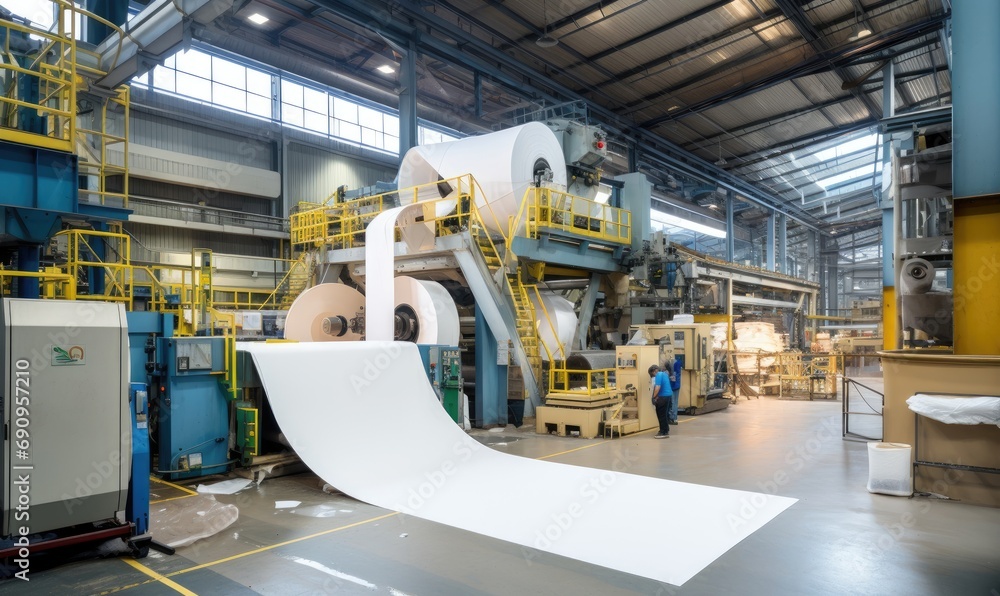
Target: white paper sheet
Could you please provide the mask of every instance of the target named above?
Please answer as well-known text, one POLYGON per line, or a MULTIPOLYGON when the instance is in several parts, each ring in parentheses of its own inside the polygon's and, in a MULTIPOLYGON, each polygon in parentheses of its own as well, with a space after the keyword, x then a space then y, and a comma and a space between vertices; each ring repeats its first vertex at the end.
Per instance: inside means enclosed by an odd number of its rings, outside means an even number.
POLYGON ((240 491, 247 487, 251 484, 251 480, 239 478, 222 481, 212 484, 207 485, 201 484, 198 485, 196 491, 201 494, 211 494, 230 495, 240 491))
POLYGON ((615 471, 599 470, 509 456, 485 447, 459 429, 440 406, 421 366, 417 347, 411 343, 357 342, 283 344, 240 344, 238 348, 252 353, 277 421, 298 455, 323 479, 354 498, 382 507, 522 545, 526 559, 544 551, 677 585, 684 583, 715 559, 791 505, 794 499, 651 478, 624 473, 635 463, 626 454, 613 467, 615 471), (421 440, 415 443, 404 429, 421 431, 421 440), (698 515, 679 515, 675 512, 698 510, 698 515))

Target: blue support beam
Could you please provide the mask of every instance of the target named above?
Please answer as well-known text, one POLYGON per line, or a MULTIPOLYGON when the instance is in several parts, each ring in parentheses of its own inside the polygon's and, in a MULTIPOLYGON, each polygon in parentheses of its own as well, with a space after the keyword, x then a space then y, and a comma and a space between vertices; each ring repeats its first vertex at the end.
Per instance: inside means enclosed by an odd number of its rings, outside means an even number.
POLYGON ((766 231, 766 252, 764 269, 771 271, 776 271, 776 256, 775 252, 776 242, 776 215, 773 211, 767 218, 766 231))
POLYGON ((787 217, 783 214, 777 214, 777 236, 776 240, 778 245, 777 252, 776 271, 783 273, 788 273, 787 256, 787 217))
POLYGON ((507 421, 507 379, 508 365, 498 363, 498 348, 497 341, 480 309, 475 307, 475 328, 476 348, 475 355, 476 381, 476 391, 473 421, 474 426, 506 425, 507 421))
MULTIPOLYGON (((40 245, 31 244, 29 245, 19 245, 17 251, 19 271, 38 272, 40 263, 40 245)), ((17 294, 19 298, 30 298, 34 299, 40 297, 39 280, 36 278, 25 278, 18 279, 18 290, 17 294)))
POLYGON ((1000 3, 995 0, 963 0, 956 4, 953 20, 955 34, 952 39, 953 63, 953 133, 954 145, 953 166, 954 198, 973 197, 1000 194, 1000 168, 996 167, 1000 160, 1000 145, 995 134, 1000 130, 1000 113, 996 103, 1000 93, 1000 37, 997 30, 1000 25, 1000 3))
POLYGON ((399 149, 400 159, 411 148, 419 145, 418 128, 417 99, 417 81, 416 64, 417 50, 416 45, 412 40, 408 40, 407 50, 403 55, 400 67, 399 120, 400 132, 399 141, 400 145, 399 149))
POLYGON ((727 190, 726 197, 726 257, 727 261, 733 262, 735 258, 735 234, 734 213, 735 193, 731 190, 727 190))

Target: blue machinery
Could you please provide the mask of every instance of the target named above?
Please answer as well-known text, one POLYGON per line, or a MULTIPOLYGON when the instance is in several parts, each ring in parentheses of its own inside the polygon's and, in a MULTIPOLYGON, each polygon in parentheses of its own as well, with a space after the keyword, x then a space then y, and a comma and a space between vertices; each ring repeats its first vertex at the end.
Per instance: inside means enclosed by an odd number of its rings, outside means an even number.
POLYGON ((128 312, 132 382, 149 383, 152 408, 150 415, 152 439, 157 448, 158 468, 154 471, 170 479, 179 479, 226 472, 233 462, 229 456, 229 401, 223 382, 225 378, 224 338, 211 336, 177 337, 173 335, 174 315, 151 312, 128 312))

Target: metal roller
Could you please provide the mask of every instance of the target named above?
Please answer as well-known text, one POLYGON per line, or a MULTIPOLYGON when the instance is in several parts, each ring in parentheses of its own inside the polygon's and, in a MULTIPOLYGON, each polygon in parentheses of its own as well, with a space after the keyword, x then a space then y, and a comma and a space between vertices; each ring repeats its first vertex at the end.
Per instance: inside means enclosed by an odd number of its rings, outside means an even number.
POLYGON ((395 308, 394 313, 394 339, 398 341, 408 341, 420 344, 437 344, 457 346, 461 337, 459 315, 454 300, 442 285, 434 281, 420 280, 407 276, 399 276, 394 279, 395 308))
POLYGON ((611 369, 616 367, 616 352, 613 350, 586 350, 572 353, 566 360, 566 367, 571 370, 590 370, 611 369))
POLYGON ((302 292, 292 304, 285 321, 285 339, 307 342, 332 341, 358 341, 363 338, 356 321, 352 328, 352 319, 357 321, 364 311, 364 296, 356 289, 340 283, 319 284, 302 292))

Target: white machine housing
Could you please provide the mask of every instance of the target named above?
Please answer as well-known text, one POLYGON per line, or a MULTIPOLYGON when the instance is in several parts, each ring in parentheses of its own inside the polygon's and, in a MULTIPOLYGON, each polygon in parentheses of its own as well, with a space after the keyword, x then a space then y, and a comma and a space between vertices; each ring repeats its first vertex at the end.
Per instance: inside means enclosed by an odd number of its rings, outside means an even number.
POLYGON ((125 510, 131 466, 132 441, 131 418, 128 397, 129 361, 127 326, 124 305, 110 303, 21 299, 3 299, 0 309, 0 359, 5 371, 0 401, 4 427, 3 460, 0 475, 2 522, 0 537, 16 535, 23 531, 31 534, 114 518, 125 510))

